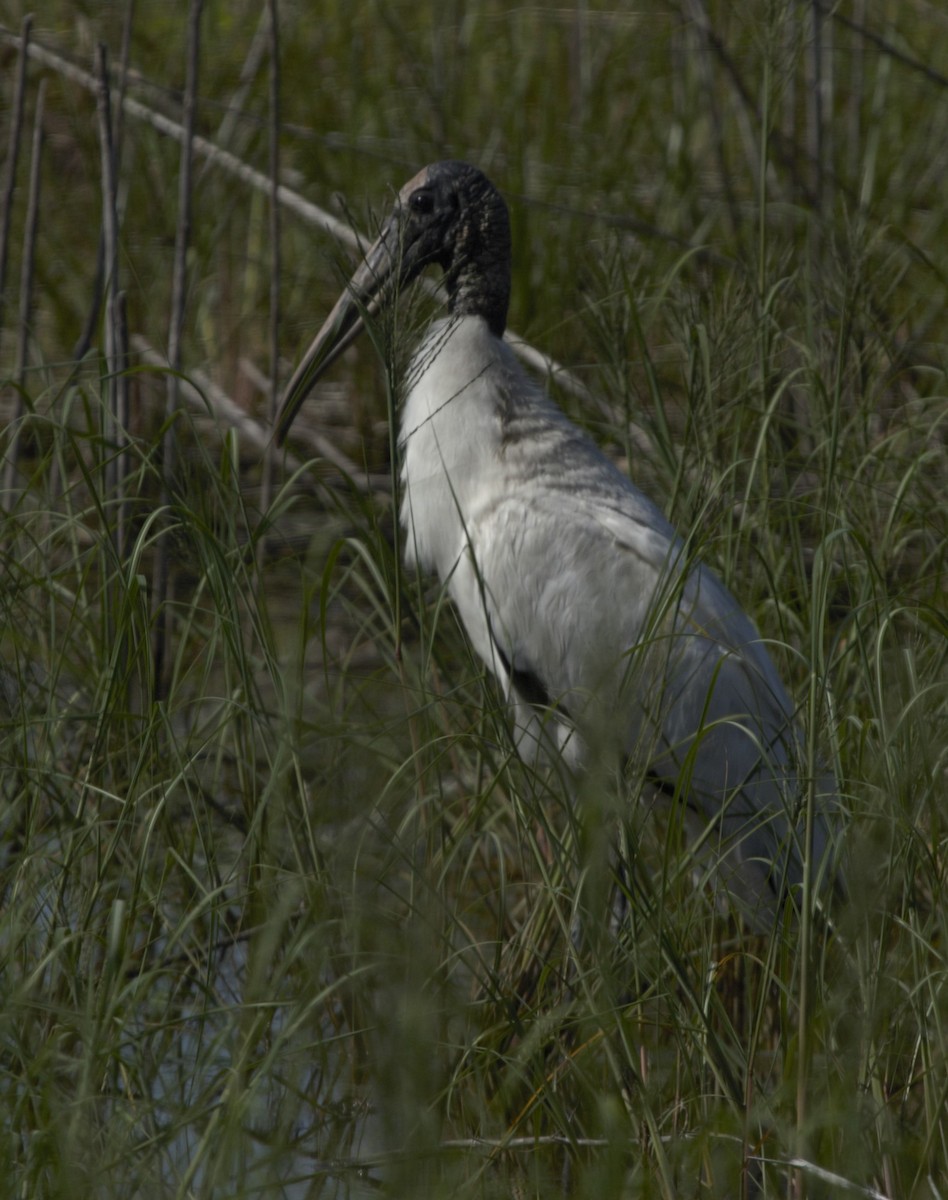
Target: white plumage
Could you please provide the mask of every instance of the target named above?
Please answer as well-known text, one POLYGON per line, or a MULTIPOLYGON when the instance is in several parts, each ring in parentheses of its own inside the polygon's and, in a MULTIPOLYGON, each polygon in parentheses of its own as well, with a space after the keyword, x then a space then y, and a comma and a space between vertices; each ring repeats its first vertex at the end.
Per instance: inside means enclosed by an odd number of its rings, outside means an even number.
POLYGON ((807 781, 801 771, 805 759, 792 708, 758 632, 714 573, 689 559, 687 549, 663 515, 556 406, 525 372, 502 337, 509 293, 509 230, 506 207, 489 180, 468 164, 448 162, 429 166, 402 189, 393 214, 289 383, 278 429, 282 438, 314 379, 357 334, 364 318, 431 262, 444 269, 450 315, 433 323, 409 366, 399 434, 406 564, 434 573, 445 583, 476 652, 492 671, 509 699, 517 748, 528 759, 557 749, 572 768, 581 768, 592 754, 645 767, 654 784, 717 826, 715 840, 728 848, 721 877, 747 911, 770 914, 777 899, 801 880, 807 854, 814 872, 832 875, 830 814, 835 804, 831 779, 807 781), (808 787, 817 788, 810 849, 804 847, 804 803, 808 787))

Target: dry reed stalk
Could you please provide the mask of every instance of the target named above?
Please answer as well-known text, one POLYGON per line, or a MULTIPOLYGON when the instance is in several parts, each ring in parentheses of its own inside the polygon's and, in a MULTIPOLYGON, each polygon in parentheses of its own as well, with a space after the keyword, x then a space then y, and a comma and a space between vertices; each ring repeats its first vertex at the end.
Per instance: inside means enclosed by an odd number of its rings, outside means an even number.
MULTIPOLYGON (((586 403, 594 405, 604 417, 614 419, 617 415, 602 398, 591 392, 581 380, 549 355, 533 347, 511 329, 505 335, 515 353, 532 369, 542 376, 555 380, 557 387, 586 403)), ((278 184, 276 192, 280 205, 306 223, 322 230, 346 246, 358 250, 366 249, 370 241, 353 230, 347 222, 337 218, 284 184, 278 184)), ((191 152, 265 195, 270 193, 271 181, 267 174, 257 170, 233 154, 199 135, 192 134, 190 138, 191 152)), ((132 97, 125 96, 122 102, 125 114, 145 123, 181 144, 188 136, 183 126, 132 97)), ((80 86, 94 92, 97 86, 94 77, 45 47, 30 43, 28 50, 30 56, 80 86)), ((634 424, 630 429, 632 440, 642 448, 648 448, 652 441, 642 428, 634 424)), ((20 39, 0 32, 0 41, 20 45, 20 39)), ((419 282, 432 293, 437 292, 437 285, 425 278, 419 282)))
POLYGON ((43 136, 43 121, 47 80, 41 80, 38 90, 34 120, 29 186, 21 268, 19 302, 20 317, 18 331, 15 374, 17 388, 10 437, 6 452, 3 487, 8 504, 12 508, 21 426, 24 408, 23 390, 26 372, 31 324, 35 251, 39 217, 43 136))
MULTIPOLYGON (((129 0, 123 27, 121 56, 115 102, 111 104, 111 137, 113 158, 112 173, 117 182, 121 177, 121 159, 124 107, 129 69, 132 15, 134 10, 134 0, 129 0)), ((81 361, 88 352, 93 342, 99 322, 104 289, 105 267, 104 231, 102 231, 98 242, 96 263, 92 291, 92 299, 83 329, 73 348, 72 356, 76 362, 81 361)), ((101 73, 97 70, 95 94, 98 98, 101 77, 101 73)), ((123 382, 120 386, 120 391, 125 387, 127 393, 127 387, 123 382)), ((118 196, 116 192, 116 209, 118 212, 118 196)), ((123 462, 126 456, 123 450, 122 456, 123 462)), ((119 470, 122 474, 125 470, 120 466, 119 470)))
MULTIPOLYGON (((215 136, 215 144, 221 147, 230 147, 235 152, 244 150, 247 137, 237 137, 239 119, 243 114, 243 107, 268 49, 270 17, 266 4, 262 9, 250 46, 241 68, 237 86, 227 102, 224 114, 215 136)), ((206 159, 197 178, 202 180, 210 164, 206 159)))
MULTIPOLYGON (((105 326, 106 390, 103 426, 103 438, 106 456, 104 473, 105 493, 107 497, 118 497, 122 482, 118 474, 119 463, 115 451, 125 434, 120 410, 119 391, 124 363, 124 354, 119 317, 119 275, 116 152, 113 134, 107 46, 99 42, 96 55, 96 68, 99 81, 97 105, 102 193, 101 259, 104 273, 104 289, 106 297, 105 326)), ((112 530, 116 551, 121 557, 122 539, 121 521, 117 521, 112 530)))
MULTIPOLYGON (((270 428, 275 425, 279 382, 280 281, 280 243, 281 235, 279 198, 278 194, 280 166, 279 144, 280 124, 280 52, 278 0, 267 0, 267 11, 269 15, 269 54, 270 64, 269 81, 268 164, 271 183, 269 202, 270 266, 270 300, 269 323, 270 353, 270 394, 268 411, 270 428)), ((264 513, 268 511, 272 495, 274 470, 274 446, 272 440, 266 444, 262 467, 261 508, 264 513)), ((257 567, 262 566, 267 550, 266 538, 257 543, 257 567)))
MULTIPOLYGON (((178 407, 178 375, 181 364, 181 346, 186 298, 187 272, 187 251, 190 240, 194 133, 200 50, 200 27, 202 0, 191 0, 189 7, 186 82, 183 103, 183 133, 179 168, 178 211, 174 256, 168 350, 169 371, 166 378, 166 403, 162 463, 163 478, 161 503, 163 507, 169 503, 175 463, 174 415, 178 407)), ((169 559, 169 540, 165 531, 158 539, 153 580, 152 609, 154 616, 154 685, 156 697, 164 696, 166 689, 169 658, 167 648, 170 629, 171 579, 169 559)))
POLYGON ((8 148, 4 178, 2 205, 0 209, 0 331, 2 331, 10 224, 21 137, 27 65, 29 54, 32 16, 28 15, 23 20, 19 42, 19 50, 10 124, 8 148))

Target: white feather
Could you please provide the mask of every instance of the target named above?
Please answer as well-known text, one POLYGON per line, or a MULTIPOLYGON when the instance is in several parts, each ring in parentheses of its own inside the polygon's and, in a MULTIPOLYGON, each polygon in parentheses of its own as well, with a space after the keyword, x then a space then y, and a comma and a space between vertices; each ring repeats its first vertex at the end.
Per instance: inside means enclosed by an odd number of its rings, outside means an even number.
POLYGON ((535 755, 550 734, 573 766, 580 766, 592 750, 636 757, 670 788, 687 772, 683 794, 730 837, 744 838, 738 859, 758 858, 771 870, 800 800, 794 757, 797 749, 791 707, 758 633, 724 586, 705 568, 687 563, 684 546, 660 511, 554 406, 480 317, 464 315, 434 322, 412 362, 400 430, 406 563, 435 573, 445 583, 477 653, 501 683, 511 702, 520 752, 535 755), (545 713, 518 692, 517 677, 538 680, 553 711, 545 713))

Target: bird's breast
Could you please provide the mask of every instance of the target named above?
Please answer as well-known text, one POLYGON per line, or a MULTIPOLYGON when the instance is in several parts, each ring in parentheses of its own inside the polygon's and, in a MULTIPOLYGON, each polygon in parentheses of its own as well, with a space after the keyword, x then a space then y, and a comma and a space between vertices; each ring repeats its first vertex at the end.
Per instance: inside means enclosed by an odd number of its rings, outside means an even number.
POLYGON ((508 487, 501 451, 505 397, 501 347, 481 318, 467 316, 434 322, 410 364, 399 435, 402 485, 401 518, 406 534, 405 561, 448 578, 481 516, 502 498, 508 487))

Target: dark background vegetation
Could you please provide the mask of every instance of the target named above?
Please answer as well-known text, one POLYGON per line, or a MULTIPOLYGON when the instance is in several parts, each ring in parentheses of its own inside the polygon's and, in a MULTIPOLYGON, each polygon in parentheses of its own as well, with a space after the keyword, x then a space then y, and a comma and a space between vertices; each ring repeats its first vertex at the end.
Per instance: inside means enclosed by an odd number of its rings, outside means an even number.
POLYGON ((372 3, 214 3, 45 3, 32 19, 30 58, 19 57, 25 5, 0 3, 0 134, 4 207, 0 374, 5 431, 0 530, 0 1173, 11 1196, 832 1196, 939 1197, 948 1194, 946 1023, 946 425, 948 182, 948 15, 927 0, 643 6, 372 3), (501 705, 433 581, 406 576, 395 552, 391 417, 401 360, 428 302, 403 307, 386 368, 365 338, 321 383, 280 455, 269 448, 272 400, 355 262, 352 231, 372 232, 398 187, 425 163, 450 156, 478 163, 510 201, 515 253, 511 323, 562 403, 695 540, 771 641, 815 752, 840 778, 850 895, 833 931, 803 944, 792 921, 757 939, 712 909, 696 866, 614 779, 594 777, 577 798, 532 777, 512 758, 501 705), (609 846, 618 836, 632 861, 630 915, 620 932, 606 933, 609 846))

